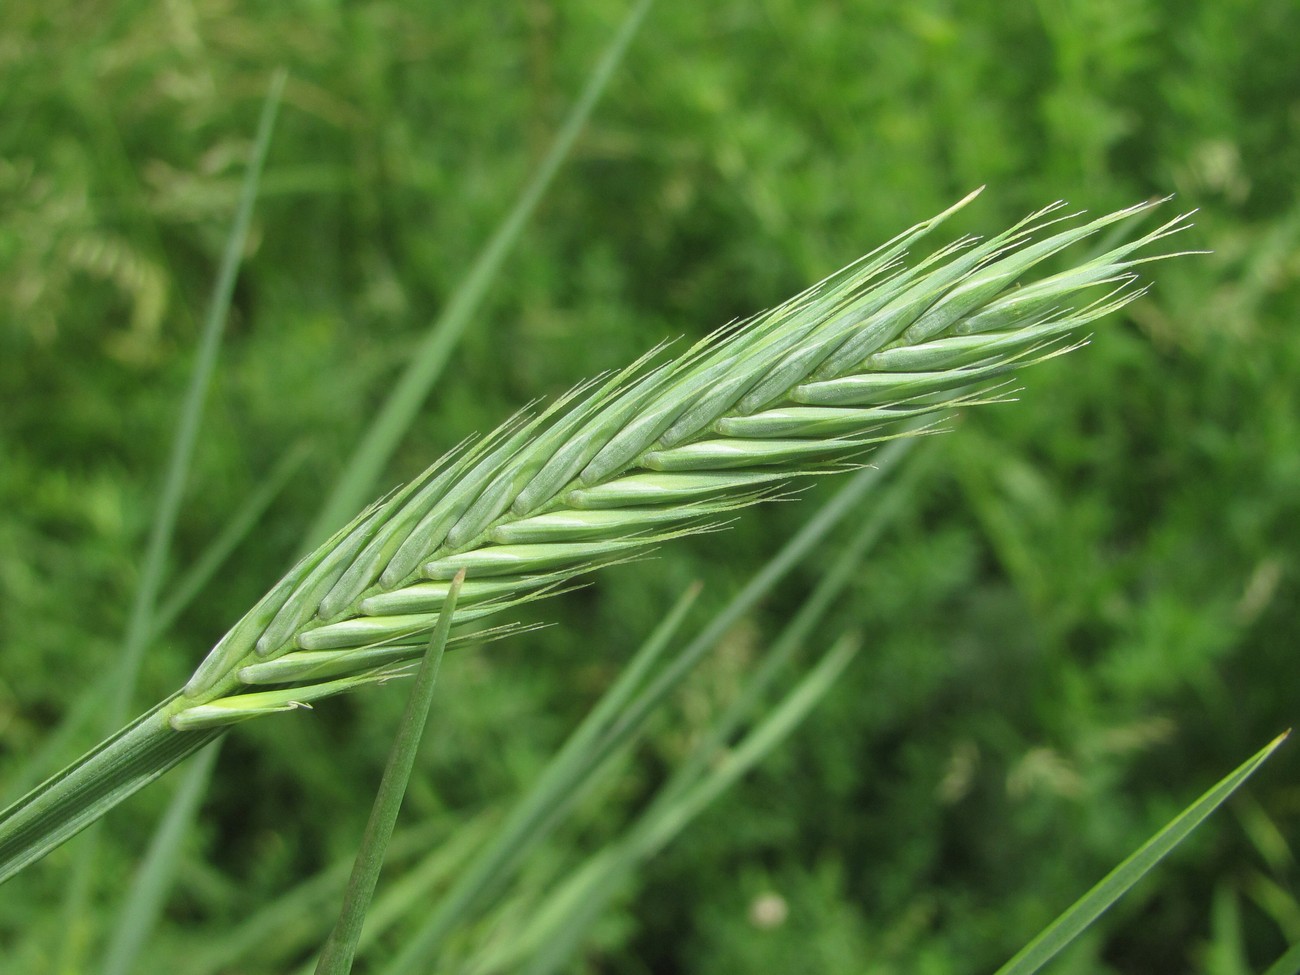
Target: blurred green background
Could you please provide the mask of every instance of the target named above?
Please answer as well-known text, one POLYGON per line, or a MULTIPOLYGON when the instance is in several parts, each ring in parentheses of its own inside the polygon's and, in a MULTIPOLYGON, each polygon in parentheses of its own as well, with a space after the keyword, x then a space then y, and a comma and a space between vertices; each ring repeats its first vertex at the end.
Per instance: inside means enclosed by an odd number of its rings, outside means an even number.
MULTIPOLYGON (((1153 293, 1099 328, 1089 349, 1030 371, 1017 404, 976 411, 955 432, 822 636, 860 628, 867 651, 805 728, 658 860, 597 933, 583 964, 593 973, 979 972, 993 969, 1185 803, 1295 720, 1300 581, 1300 7, 1290 0, 1117 0, 661 3, 651 14, 380 487, 397 485, 468 434, 674 336, 694 337, 781 300, 984 183, 985 194, 955 220, 956 230, 989 233, 1059 197, 1094 213, 1175 192, 1170 208, 1200 210, 1178 246, 1213 251, 1147 267, 1153 293), (774 894, 788 911, 772 926, 752 910, 774 894)), ((141 708, 181 684, 208 647, 287 567, 323 497, 418 340, 516 198, 629 5, 608 0, 481 4, 4 1, 0 22, 0 785, 18 770, 107 672, 120 646, 168 445, 269 75, 281 65, 291 72, 172 561, 184 569, 288 451, 305 444, 306 460, 256 532, 148 655, 141 708)), ((793 503, 748 513, 727 538, 690 541, 538 609, 556 627, 448 660, 408 814, 457 825, 517 794, 687 584, 703 578, 702 618, 804 522, 832 483, 793 503)), ((403 695, 374 690, 305 714, 259 722, 231 736, 166 914, 155 956, 216 936, 355 846, 403 695)), ((1293 745, 1056 969, 1061 972, 1258 972, 1300 937, 1295 841, 1300 820, 1300 764, 1293 745)), ((554 857, 595 846, 637 808, 817 576, 818 561, 736 630, 616 781, 555 842, 554 857)), ((0 939, 36 970, 64 937, 94 942, 168 795, 151 789, 108 820, 94 917, 61 918, 67 848, 0 891, 0 939)))

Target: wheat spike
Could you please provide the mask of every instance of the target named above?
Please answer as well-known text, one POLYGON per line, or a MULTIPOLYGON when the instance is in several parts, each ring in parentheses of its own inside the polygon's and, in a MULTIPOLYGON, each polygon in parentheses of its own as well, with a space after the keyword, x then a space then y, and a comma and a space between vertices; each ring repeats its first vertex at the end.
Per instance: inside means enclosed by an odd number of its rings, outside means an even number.
POLYGON ((169 721, 177 730, 210 729, 392 676, 423 651, 453 575, 468 571, 453 620, 458 627, 554 591, 594 568, 636 556, 679 535, 709 529, 734 509, 771 496, 790 478, 858 463, 871 444, 916 431, 918 420, 989 400, 987 390, 1014 370, 1077 348, 1082 327, 1141 295, 1132 267, 1158 257, 1138 253, 1187 225, 1185 214, 1064 272, 1018 286, 1019 278, 1059 251, 1156 206, 1148 202, 1085 222, 1057 215, 1063 204, 1053 204, 987 241, 959 240, 910 265, 907 251, 976 195, 972 195, 773 310, 698 343, 676 359, 664 360, 659 349, 604 381, 584 384, 536 416, 518 416, 478 442, 463 444, 395 495, 366 511, 288 573, 212 650, 178 697, 169 721))

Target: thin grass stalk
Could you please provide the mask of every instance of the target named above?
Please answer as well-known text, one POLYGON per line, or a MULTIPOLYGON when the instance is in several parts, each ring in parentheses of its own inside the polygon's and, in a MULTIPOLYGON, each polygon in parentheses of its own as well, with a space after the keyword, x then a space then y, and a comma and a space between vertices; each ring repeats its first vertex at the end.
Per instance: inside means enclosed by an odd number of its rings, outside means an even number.
POLYGON ((741 726, 759 711, 759 704, 834 602, 839 598, 868 553, 875 545, 907 503, 915 497, 916 486, 934 461, 935 452, 932 448, 915 453, 904 463, 888 490, 874 501, 843 549, 820 576, 815 587, 775 638, 760 663, 744 683, 736 696, 674 771, 655 797, 648 815, 656 808, 670 805, 700 780, 741 726))
POLYGON ((213 538, 181 577, 177 579, 169 595, 156 610, 151 640, 159 638, 211 581, 241 543, 252 531, 301 466, 308 454, 305 444, 300 444, 284 454, 233 514, 217 536, 213 538))
POLYGON ((598 773, 612 749, 606 747, 610 730, 619 715, 643 688, 652 666, 670 646, 700 590, 694 585, 683 594, 634 655, 617 680, 560 749, 523 798, 512 809, 498 830, 439 898, 434 907, 393 960, 383 969, 383 975, 412 971, 421 961, 437 952, 442 939, 464 921, 466 916, 506 882, 512 869, 545 838, 588 781, 598 773))
MULTIPOLYGON (((103 733, 108 733, 127 720, 145 653, 156 627, 157 605, 163 581, 165 566, 198 436, 207 396, 215 369, 263 169, 268 154, 287 75, 282 69, 273 75, 261 113, 251 156, 203 325, 194 365, 184 397, 142 563, 140 579, 133 598, 119 664, 109 687, 103 715, 103 733)), ((64 898, 63 914, 70 934, 61 945, 60 970, 80 970, 85 943, 82 935, 98 859, 98 836, 93 830, 82 842, 64 898)), ((72 810, 80 826, 61 835, 68 836, 98 820, 98 815, 85 819, 85 810, 72 810)), ((75 797, 82 793, 75 782, 64 780, 63 794, 75 797)), ((118 738, 119 746, 132 739, 118 738)), ((6 874, 0 868, 0 883, 6 874)))
POLYGON ((756 727, 722 758, 714 770, 644 824, 645 834, 636 838, 639 855, 645 858, 658 851, 690 821, 758 762, 798 726, 830 689, 861 648, 861 637, 856 634, 846 634, 838 639, 816 664, 770 711, 756 727))
MULTIPOLYGON (((293 970, 293 960, 318 947, 328 925, 328 912, 337 904, 356 859, 352 855, 329 865, 209 940, 195 939, 176 946, 166 958, 166 971, 184 971, 186 975, 218 975, 255 964, 265 969, 288 972, 293 970)), ((388 864, 408 868, 389 893, 380 897, 368 916, 371 922, 380 922, 392 908, 390 898, 413 878, 419 878, 424 885, 411 897, 426 898, 428 889, 457 871, 462 860, 477 847, 495 824, 491 817, 480 816, 449 830, 449 824, 436 817, 397 832, 389 846, 388 864)), ((363 933, 362 946, 381 925, 368 923, 363 933)), ((299 969, 303 975, 311 975, 312 966, 299 969)))
POLYGON ((243 182, 232 228, 228 236, 201 335, 193 370, 179 413, 178 424, 143 562, 141 578, 131 610, 119 679, 112 692, 108 712, 108 730, 121 724, 129 713, 142 658, 152 632, 166 559, 197 440, 205 403, 218 356, 260 182, 287 77, 283 69, 274 74, 257 128, 253 152, 243 182))
POLYGON ((433 323, 370 429, 357 448, 305 537, 312 543, 318 543, 348 517, 360 501, 372 491, 377 478, 393 454, 490 289, 500 269, 577 140, 653 4, 653 0, 638 0, 615 33, 538 167, 510 211, 481 252, 437 320, 433 323))
MULTIPOLYGON (((471 821, 462 837, 463 826, 458 824, 453 832, 444 831, 438 842, 426 847, 426 856, 404 873, 394 876, 368 912, 358 945, 358 955, 363 955, 372 944, 385 938, 414 914, 424 908, 459 875, 499 821, 495 815, 490 814, 471 821)), ((300 975, 313 975, 309 966, 299 969, 300 975)))
POLYGON ((744 614, 755 608, 808 553, 848 517, 914 447, 913 441, 901 440, 882 450, 875 465, 857 472, 710 620, 700 632, 675 654, 667 666, 651 679, 649 669, 677 630, 693 596, 689 592, 663 620, 616 683, 574 734, 534 787, 510 815, 501 832, 451 888, 390 963, 382 971, 382 975, 414 975, 425 959, 436 956, 442 941, 503 879, 524 853, 542 840, 562 809, 618 749, 625 747, 698 663, 744 614))
POLYGON ((655 852, 646 838, 668 840, 664 823, 685 824, 684 809, 702 809, 692 797, 703 783, 720 770, 719 755, 741 724, 757 712, 759 703, 814 626, 843 589, 866 554, 914 492, 915 485, 928 468, 935 451, 931 449, 907 462, 886 493, 870 505, 867 517, 782 631, 737 695, 655 795, 649 806, 618 842, 597 853, 556 891, 517 942, 504 950, 510 956, 503 969, 514 970, 523 956, 532 954, 526 975, 551 971, 564 964, 617 891, 626 887, 637 864, 655 852), (541 945, 532 952, 525 943, 544 929, 555 933, 551 937, 536 936, 541 945))
POLYGON ((456 603, 465 578, 463 569, 452 581, 442 613, 414 679, 393 745, 345 892, 337 923, 327 937, 316 966, 316 975, 347 975, 351 972, 364 921, 378 880, 428 719, 438 674, 447 643, 456 603))
POLYGON ((540 975, 561 969, 580 945, 582 936, 640 864, 657 854, 699 814, 794 731, 831 688, 860 648, 856 636, 844 636, 773 706, 768 714, 706 775, 697 777, 686 789, 675 793, 668 803, 656 801, 617 842, 601 850, 555 893, 523 938, 535 937, 542 944, 527 966, 520 969, 515 958, 504 970, 522 970, 525 975, 540 975))

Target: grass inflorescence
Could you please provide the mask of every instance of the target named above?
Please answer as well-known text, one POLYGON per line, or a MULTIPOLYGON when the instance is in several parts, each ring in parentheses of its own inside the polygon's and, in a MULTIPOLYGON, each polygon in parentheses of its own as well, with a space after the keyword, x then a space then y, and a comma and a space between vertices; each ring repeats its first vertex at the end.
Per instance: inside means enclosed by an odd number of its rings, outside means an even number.
POLYGON ((1060 251, 1148 213, 1153 201, 1088 220, 1061 214, 1064 204, 1052 204, 988 240, 964 237, 913 261, 908 252, 977 194, 972 194, 774 309, 702 340, 675 358, 657 348, 619 372, 581 384, 538 413, 520 412, 490 434, 457 446, 415 480, 367 509, 296 565, 216 644, 183 688, 0 813, 0 881, 33 862, 238 721, 300 708, 352 688, 403 676, 423 654, 458 575, 466 576, 450 620, 449 644, 525 630, 510 623, 480 630, 478 621, 564 589, 593 569, 639 557, 673 538, 721 528, 737 509, 779 496, 791 479, 861 467, 874 444, 927 431, 956 408, 1006 400, 1010 373, 1079 347, 1084 327, 1142 294, 1133 267, 1166 255, 1150 247, 1188 225, 1182 214, 1068 268, 1022 284, 1022 278, 1060 251))
POLYGON ((774 309, 705 339, 673 359, 657 350, 614 375, 583 384, 537 415, 520 414, 483 438, 461 445, 391 497, 369 508, 298 564, 217 643, 168 710, 170 725, 179 731, 211 729, 397 675, 423 651, 455 574, 468 573, 454 618, 458 629, 564 587, 569 581, 600 566, 635 557, 677 536, 714 528, 735 509, 775 495, 790 478, 859 465, 872 444, 922 431, 955 408, 996 400, 1009 372, 1077 348, 1083 327, 1141 295, 1133 267, 1157 257, 1147 249, 1188 224, 1183 214, 1066 270, 1023 284, 1020 279, 1057 253, 1149 211, 1156 203, 1145 203, 1090 220, 1061 215, 1064 204, 1054 203, 986 241, 965 237, 909 262, 909 251, 976 195, 971 195, 774 309))

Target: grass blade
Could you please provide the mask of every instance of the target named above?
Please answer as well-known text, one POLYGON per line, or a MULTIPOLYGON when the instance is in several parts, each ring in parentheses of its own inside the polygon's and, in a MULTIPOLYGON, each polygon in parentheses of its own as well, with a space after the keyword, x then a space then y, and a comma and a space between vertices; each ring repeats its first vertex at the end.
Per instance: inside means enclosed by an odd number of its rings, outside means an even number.
POLYGON ((256 489, 244 502, 189 568, 177 581, 170 596, 158 607, 151 638, 161 635, 209 582, 241 542, 251 531, 302 464, 307 454, 306 446, 301 444, 284 454, 272 469, 260 478, 256 489))
POLYGON ((366 913, 374 892, 428 718, 440 665, 446 647, 456 602, 466 574, 462 570, 453 580, 437 625, 416 675, 379 788, 344 897, 338 922, 327 939, 316 968, 317 975, 347 975, 351 970, 366 913))
POLYGON ((543 911, 534 927, 521 938, 521 948, 531 941, 540 945, 530 964, 522 970, 528 975, 548 975, 567 964, 582 942, 583 936, 617 891, 625 887, 637 866, 660 851, 708 806, 790 734, 828 692, 858 651, 858 641, 851 637, 842 637, 754 730, 707 775, 686 790, 676 793, 672 802, 656 802, 616 844, 601 851, 552 899, 557 908, 543 911))
MULTIPOLYGON (((333 862, 210 940, 188 939, 176 947, 177 957, 161 959, 159 968, 166 971, 184 971, 186 975, 217 975, 258 965, 265 970, 291 972, 294 962, 320 947, 355 862, 354 854, 333 862)), ((436 817, 398 832, 389 845, 388 865, 438 856, 454 867, 481 839, 485 828, 493 824, 482 816, 457 830, 430 855, 429 847, 449 835, 449 825, 436 817)), ((375 922, 382 898, 378 898, 368 917, 375 922)), ((405 877, 425 869, 424 864, 417 864, 405 877)), ((315 959, 306 966, 304 975, 310 975, 315 959)), ((364 933, 372 931, 368 923, 364 933)))
POLYGON ((830 689, 860 649, 857 637, 846 636, 840 638, 809 673, 774 707, 770 715, 729 753, 709 776, 684 795, 679 802, 665 808, 657 819, 647 826, 643 845, 644 855, 649 855, 661 848, 692 819, 788 736, 807 716, 815 705, 830 689))
POLYGON ((503 223, 499 226, 418 347, 412 359, 357 449, 342 468, 343 472, 305 537, 310 547, 323 540, 367 500, 376 481, 445 366, 446 362, 487 294, 490 285, 580 134, 652 5, 654 0, 638 0, 607 47, 539 166, 503 223))
POLYGON ((491 891, 497 888, 522 857, 544 839, 584 782, 597 773, 609 751, 600 749, 615 718, 635 696, 652 666, 670 644, 698 593, 698 587, 692 587, 682 596, 626 666, 615 683, 567 741, 526 796, 516 806, 489 843, 440 900, 433 911, 387 969, 384 975, 405 975, 416 970, 422 959, 432 956, 441 941, 491 891))
POLYGON ((1300 975, 1300 943, 1293 945, 1272 965, 1265 971, 1264 975, 1300 975))
POLYGON ((105 956, 104 975, 127 975, 136 970, 138 955, 153 929, 164 906, 168 890, 175 875, 182 844, 201 802, 219 751, 219 745, 213 742, 187 769, 138 869, 116 924, 105 956))
POLYGON ((1091 924, 1178 845, 1256 771, 1286 739, 1288 732, 1275 739, 1200 797, 1091 889, 998 971, 995 975, 1029 975, 1036 972, 1091 924))
MULTIPOLYGON (((158 600, 169 550, 197 439, 207 396, 233 298, 235 282, 251 222, 257 190, 266 159, 287 76, 283 69, 274 74, 262 111, 252 153, 205 320, 191 378, 185 394, 160 497, 143 560, 141 577, 130 613, 121 661, 109 698, 104 729, 110 732, 128 717, 144 655, 154 630, 158 600)), ((65 900, 65 917, 71 922, 85 916, 98 854, 98 833, 93 830, 83 842, 65 900)), ((73 936, 64 941, 64 970, 79 970, 83 941, 73 936)))
MULTIPOLYGON (((826 537, 903 458, 915 445, 914 441, 898 440, 881 451, 874 466, 858 472, 737 594, 653 681, 647 682, 650 656, 643 650, 574 736, 511 818, 503 833, 511 837, 507 853, 504 842, 498 843, 443 900, 383 974, 412 975, 428 957, 433 957, 441 940, 522 855, 542 838, 544 827, 553 826, 561 803, 576 794, 616 751, 627 744, 662 703, 737 620, 754 607, 819 542, 826 537)), ((685 606, 681 603, 660 627, 647 645, 659 643, 672 633, 685 606)))
POLYGON ((750 580, 727 606, 689 646, 675 662, 622 718, 622 724, 638 723, 663 700, 678 682, 739 618, 776 587, 779 581, 843 518, 890 473, 916 443, 910 440, 896 440, 875 455, 873 465, 859 472, 750 580))
POLYGON ((807 638, 812 629, 843 591, 865 556, 893 521, 906 503, 916 497, 918 483, 931 466, 937 451, 927 444, 902 464, 902 469, 889 489, 870 506, 869 513, 843 550, 821 577, 816 587, 773 641, 762 662, 696 746, 678 766, 655 800, 656 804, 669 801, 695 784, 745 720, 756 711, 764 695, 807 638))
MULTIPOLYGON (((663 845, 675 834, 664 825, 675 822, 679 830, 726 786, 715 782, 713 795, 700 791, 711 770, 718 771, 718 756, 725 753, 725 743, 756 709, 766 691, 817 622, 842 591, 852 573, 907 500, 915 496, 916 483, 928 469, 935 450, 925 448, 908 462, 884 497, 871 505, 871 513, 775 641, 759 667, 662 787, 638 824, 626 836, 661 834, 663 845)), ((529 930, 551 930, 552 936, 534 935, 537 947, 527 975, 554 971, 569 960, 586 932, 620 891, 626 889, 637 864, 654 853, 649 849, 639 853, 628 847, 637 845, 626 840, 622 845, 605 849, 592 858, 546 906, 529 930)))
MULTIPOLYGON (((368 912, 357 948, 358 954, 365 953, 369 944, 386 937, 389 931, 417 912, 425 908, 437 891, 444 890, 471 862, 495 827, 499 826, 499 817, 490 813, 458 824, 452 833, 444 825, 435 842, 427 842, 419 849, 422 856, 400 875, 394 876, 382 894, 374 899, 368 912)), ((299 975, 314 975, 309 964, 298 969, 299 975)), ((388 861, 392 863, 394 859, 390 851, 388 861)))
POLYGON ((152 630, 165 564, 197 439, 204 407, 233 298, 235 283, 247 238, 261 174, 265 164, 287 76, 282 69, 274 75, 263 109, 232 227, 227 238, 203 328, 190 383, 185 394, 160 497, 143 562, 141 580, 131 612, 121 668, 106 723, 109 730, 116 728, 128 715, 142 657, 152 630))
MULTIPOLYGON (((259 122, 255 144, 205 320, 200 345, 175 434, 131 612, 120 665, 105 710, 105 729, 112 732, 126 720, 145 649, 155 628, 157 598, 211 380, 233 294, 235 279, 246 241, 260 177, 267 156, 286 76, 282 71, 274 76, 259 122)), ((163 710, 160 705, 115 735, 82 759, 0 813, 0 882, 95 821, 101 814, 216 736, 204 735, 191 742, 162 742, 154 719, 163 710), (90 774, 109 776, 109 781, 90 782, 90 774)), ((89 838, 83 847, 65 905, 70 921, 84 916, 97 844, 89 838)), ((79 950, 79 940, 71 936, 65 943, 68 954, 79 950)))

